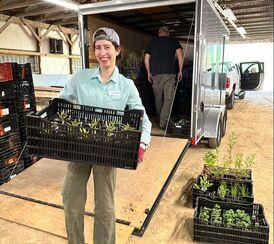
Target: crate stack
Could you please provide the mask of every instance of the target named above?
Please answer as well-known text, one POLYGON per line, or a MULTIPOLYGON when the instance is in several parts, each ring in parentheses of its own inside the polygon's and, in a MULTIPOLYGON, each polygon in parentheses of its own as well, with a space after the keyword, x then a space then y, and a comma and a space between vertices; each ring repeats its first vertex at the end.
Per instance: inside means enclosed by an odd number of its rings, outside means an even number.
POLYGON ((12 85, 15 96, 15 107, 14 112, 18 121, 19 132, 21 145, 21 151, 23 151, 21 158, 23 159, 25 167, 31 166, 32 162, 32 157, 28 156, 25 149, 26 139, 26 114, 32 111, 36 112, 36 105, 32 75, 31 71, 31 67, 29 63, 25 64, 9 63, 3 63, 1 65, 8 75, 4 78, 12 85))
POLYGON ((18 161, 20 155, 21 149, 21 142, 19 130, 17 111, 16 102, 16 93, 14 87, 14 83, 12 77, 12 70, 10 69, 10 65, 5 63, 6 64, 0 64, 0 184, 8 181, 11 175, 20 173, 24 168, 24 163, 22 159, 18 161))
MULTIPOLYGON (((29 63, 25 64, 20 64, 12 63, 11 65, 13 70, 14 84, 16 96, 16 103, 18 119, 19 127, 20 137, 22 148, 22 150, 25 149, 26 139, 26 114, 30 112, 36 112, 36 103, 32 76, 31 67, 29 63)), ((26 150, 23 151, 22 157, 24 161, 25 167, 29 167, 32 163, 32 158, 26 154, 26 150)))

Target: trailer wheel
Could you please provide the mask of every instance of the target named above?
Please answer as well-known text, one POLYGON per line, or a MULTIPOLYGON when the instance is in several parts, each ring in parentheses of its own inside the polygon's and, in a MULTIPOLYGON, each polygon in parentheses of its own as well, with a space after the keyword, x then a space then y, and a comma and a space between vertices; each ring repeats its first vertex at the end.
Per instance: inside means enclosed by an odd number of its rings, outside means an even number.
POLYGON ((222 128, 222 124, 220 119, 218 123, 217 133, 217 137, 215 138, 208 138, 209 146, 209 147, 214 149, 218 147, 219 147, 221 140, 222 128))
POLYGON ((221 137, 222 139, 225 135, 226 131, 227 115, 227 109, 225 109, 225 112, 223 116, 222 123, 221 137))
POLYGON ((226 105, 227 109, 231 110, 232 109, 233 109, 235 102, 235 93, 234 88, 231 93, 231 94, 226 101, 226 105))

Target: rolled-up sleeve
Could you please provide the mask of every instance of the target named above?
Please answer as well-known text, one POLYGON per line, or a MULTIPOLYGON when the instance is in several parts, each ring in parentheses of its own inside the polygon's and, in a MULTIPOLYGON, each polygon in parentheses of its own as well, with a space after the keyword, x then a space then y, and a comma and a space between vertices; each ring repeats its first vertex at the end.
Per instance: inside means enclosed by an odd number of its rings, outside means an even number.
POLYGON ((147 115, 144 107, 142 104, 140 96, 138 91, 132 80, 129 80, 129 95, 128 99, 127 104, 129 107, 129 109, 139 109, 144 111, 144 115, 143 119, 142 128, 141 142, 145 143, 145 144, 149 145, 151 138, 151 127, 152 125, 147 115))
POLYGON ((78 74, 77 73, 73 75, 69 81, 65 84, 64 88, 60 93, 59 98, 65 99, 66 100, 70 102, 74 102, 72 101, 77 100, 77 86, 76 88, 77 78, 78 74))

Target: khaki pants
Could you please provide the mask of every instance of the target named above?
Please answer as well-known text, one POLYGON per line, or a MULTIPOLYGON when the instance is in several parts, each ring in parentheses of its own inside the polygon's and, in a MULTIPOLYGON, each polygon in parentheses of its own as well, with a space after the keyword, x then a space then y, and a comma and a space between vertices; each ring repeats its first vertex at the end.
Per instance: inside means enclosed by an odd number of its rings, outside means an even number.
POLYGON ((83 163, 70 162, 68 166, 68 171, 65 180, 62 194, 63 196, 63 201, 65 216, 66 227, 68 238, 68 244, 80 244, 84 243, 84 219, 85 205, 87 197, 87 183, 92 169, 93 167, 94 189, 95 214, 94 223, 94 234, 93 238, 94 244, 115 244, 115 215, 114 196, 116 177, 117 170, 115 168, 99 166, 93 166, 83 163))
POLYGON ((175 85, 176 83, 174 74, 157 74, 153 76, 153 89, 155 97, 155 102, 157 115, 160 117, 160 122, 159 126, 163 128, 165 128, 167 124, 169 116, 171 112, 171 108, 174 95, 175 91, 175 85))

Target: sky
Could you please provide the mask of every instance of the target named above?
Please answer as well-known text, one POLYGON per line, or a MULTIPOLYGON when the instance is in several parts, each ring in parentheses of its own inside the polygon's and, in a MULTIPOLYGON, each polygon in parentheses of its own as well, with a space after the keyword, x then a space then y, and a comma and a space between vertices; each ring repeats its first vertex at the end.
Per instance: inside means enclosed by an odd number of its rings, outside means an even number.
POLYGON ((231 61, 235 63, 238 63, 246 61, 257 61, 264 62, 264 70, 265 68, 264 77, 264 82, 262 90, 267 91, 273 91, 273 46, 274 42, 262 43, 254 43, 234 44, 230 44, 226 45, 225 54, 225 60, 227 61, 231 61))

